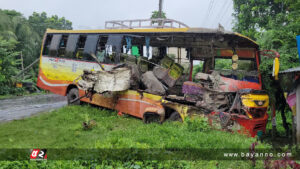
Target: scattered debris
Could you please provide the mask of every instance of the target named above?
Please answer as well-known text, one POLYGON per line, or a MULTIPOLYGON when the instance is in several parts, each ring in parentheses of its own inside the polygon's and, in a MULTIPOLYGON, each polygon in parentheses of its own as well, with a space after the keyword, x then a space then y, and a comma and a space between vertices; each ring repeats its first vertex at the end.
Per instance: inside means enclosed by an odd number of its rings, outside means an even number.
POLYGON ((219 90, 212 90, 216 87, 212 87, 214 86, 210 81, 209 83, 206 77, 210 78, 207 76, 205 77, 203 74, 203 77, 207 80, 204 80, 199 83, 192 82, 188 81, 183 83, 182 91, 185 95, 185 99, 188 101, 192 102, 196 102, 196 106, 206 109, 209 111, 222 112, 228 111, 231 107, 233 101, 234 95, 234 93, 218 91, 219 90))
POLYGON ((178 79, 180 78, 183 73, 184 68, 179 64, 178 63, 174 63, 174 60, 166 56, 161 61, 161 66, 158 66, 154 67, 153 71, 156 77, 164 83, 169 87, 173 87, 178 79))
POLYGON ((135 64, 131 65, 128 67, 131 69, 131 73, 130 84, 131 89, 135 89, 135 90, 139 89, 140 84, 141 80, 141 75, 139 67, 135 64))
POLYGON ((146 87, 147 88, 146 91, 147 92, 159 95, 165 95, 166 93, 166 91, 162 83, 155 77, 153 72, 151 71, 149 71, 145 73, 142 76, 142 81, 143 83, 146 87))
POLYGON ((82 125, 84 130, 89 130, 96 126, 97 124, 95 120, 88 120, 90 121, 83 122, 82 125))
MULTIPOLYGON (((78 82, 80 88, 86 91, 93 91, 97 93, 112 92, 124 91, 128 89, 140 89, 142 83, 146 87, 145 91, 149 93, 165 96, 167 93, 168 87, 174 87, 177 81, 181 76, 183 72, 183 67, 176 63, 169 57, 164 57, 161 61, 161 66, 157 64, 153 63, 154 67, 153 71, 148 71, 148 64, 152 63, 144 58, 140 58, 137 64, 129 61, 124 64, 118 65, 110 71, 106 71, 102 69, 104 71, 93 71, 85 70, 81 78, 78 82), (144 73, 141 76, 141 72, 146 72, 144 73)), ((127 60, 133 57, 127 56, 127 60)))

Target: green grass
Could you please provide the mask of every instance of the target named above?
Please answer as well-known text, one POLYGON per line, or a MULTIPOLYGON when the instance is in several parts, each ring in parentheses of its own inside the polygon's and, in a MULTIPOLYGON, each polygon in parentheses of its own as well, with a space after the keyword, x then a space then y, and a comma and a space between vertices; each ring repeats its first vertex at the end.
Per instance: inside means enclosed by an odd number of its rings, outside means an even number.
POLYGON ((15 98, 22 96, 29 96, 40 95, 47 94, 47 92, 43 91, 38 92, 40 93, 27 93, 29 92, 25 93, 21 93, 18 95, 0 95, 0 100, 6 99, 10 99, 15 98))
MULTIPOLYGON (((116 112, 85 105, 87 106, 69 106, 54 111, 41 114, 33 117, 1 124, 0 125, 0 148, 74 148, 203 148, 220 149, 224 148, 243 149, 247 149, 256 140, 253 138, 249 138, 243 135, 219 131, 211 130, 203 132, 199 131, 191 130, 187 123, 173 122, 145 124, 139 119, 129 116, 118 117, 116 112), (87 120, 95 120, 97 124, 92 130, 83 130, 82 123, 87 120)), ((220 166, 217 168, 246 168, 251 167, 250 161, 231 161, 226 161, 131 161, 127 162, 113 161, 71 161, 63 163, 60 161, 51 161, 39 163, 33 162, 0 162, 0 165, 7 166, 11 165, 25 168, 37 165, 44 165, 49 166, 54 165, 60 168, 66 168, 70 165, 74 168, 88 166, 99 166, 103 165, 107 167, 117 168, 119 167, 132 168, 147 167, 160 168, 159 166, 166 168, 181 167, 188 168, 210 168, 220 166)), ((268 145, 260 144, 259 148, 268 147, 268 145)), ((263 161, 259 161, 259 166, 263 165, 263 161)))
POLYGON ((212 130, 207 132, 189 131, 186 124, 178 122, 166 122, 161 125, 157 123, 145 124, 140 120, 130 116, 121 117, 117 116, 117 113, 112 111, 88 106, 69 106, 58 110, 33 117, 2 124, 0 124, 0 135, 5 137, 0 137, 0 148, 28 148, 35 147, 58 148, 70 148, 74 147, 79 148, 126 148, 130 147, 141 148, 156 148, 175 147, 180 148, 184 147, 203 148, 248 148, 256 140, 239 134, 233 134, 226 132, 212 130), (98 126, 89 131, 82 130, 82 124, 87 118, 95 120, 98 126))
MULTIPOLYGON (((286 132, 283 126, 282 118, 281 113, 282 112, 276 111, 276 122, 277 126, 276 127, 277 131, 280 136, 285 136, 286 134, 286 132)), ((292 127, 292 112, 286 110, 285 116, 286 114, 287 123, 289 124, 289 128, 291 131, 292 127)), ((267 130, 272 130, 271 113, 271 111, 268 112, 269 116, 269 120, 268 118, 269 121, 267 125, 267 130)))

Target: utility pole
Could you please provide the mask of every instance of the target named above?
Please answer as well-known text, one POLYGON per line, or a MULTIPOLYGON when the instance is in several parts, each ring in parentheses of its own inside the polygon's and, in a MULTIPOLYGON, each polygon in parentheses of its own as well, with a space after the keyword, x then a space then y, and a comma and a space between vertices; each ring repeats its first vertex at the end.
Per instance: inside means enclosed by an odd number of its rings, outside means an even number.
POLYGON ((159 0, 159 18, 162 18, 162 10, 163 0, 159 0))
POLYGON ((24 64, 22 52, 21 50, 21 63, 22 73, 23 71, 22 76, 23 78, 22 79, 24 80, 24 64))

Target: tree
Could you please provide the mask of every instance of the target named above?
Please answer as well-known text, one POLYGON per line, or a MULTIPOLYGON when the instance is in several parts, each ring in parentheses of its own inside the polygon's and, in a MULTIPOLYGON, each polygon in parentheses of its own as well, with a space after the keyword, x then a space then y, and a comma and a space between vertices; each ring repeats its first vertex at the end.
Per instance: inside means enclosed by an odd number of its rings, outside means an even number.
MULTIPOLYGON (((20 13, 16 11, 12 10, 0 10, 0 36, 2 48, 1 59, 0 58, 1 63, 5 63, 2 67, 0 81, 0 85, 6 86, 4 91, 13 92, 12 90, 6 90, 7 86, 11 86, 12 84, 11 80, 9 80, 14 74, 15 76, 17 70, 20 69, 20 64, 18 64, 20 56, 21 51, 24 61, 24 65, 26 66, 30 64, 40 56, 40 52, 42 40, 44 34, 47 28, 58 29, 72 29, 72 23, 63 17, 60 18, 56 15, 50 17, 44 12, 40 14, 35 12, 27 19, 20 13), (9 50, 3 50, 6 46, 9 50), (5 69, 6 72, 2 73, 5 69), (2 78, 8 79, 7 81, 2 78)), ((31 76, 27 76, 27 77, 35 80, 38 72, 38 64, 31 70, 31 76)))
MULTIPOLYGON (((160 18, 159 15, 159 11, 153 11, 151 17, 151 19, 155 19, 160 18)), ((166 13, 162 11, 162 17, 160 17, 166 19, 166 13)))
POLYGON ((0 91, 0 95, 8 94, 10 93, 14 93, 15 91, 16 90, 10 87, 13 85, 13 81, 12 76, 16 74, 18 70, 17 67, 19 61, 17 58, 17 57, 19 54, 20 53, 15 51, 17 42, 15 40, 11 40, 7 41, 0 37, 0 84, 1 86, 0 91))
POLYGON ((17 12, 13 10, 12 11, 8 10, 0 10, 0 36, 4 39, 8 41, 9 41, 13 40, 18 42, 16 45, 16 50, 18 51, 22 51, 24 57, 24 61, 25 65, 32 63, 32 62, 38 55, 39 51, 37 48, 41 42, 41 38, 37 33, 32 30, 32 28, 25 17, 22 16, 22 14, 17 12))
POLYGON ((64 17, 60 18, 56 15, 50 16, 52 17, 47 17, 47 15, 45 12, 39 13, 34 12, 30 17, 29 15, 28 21, 35 31, 36 32, 42 37, 45 32, 47 28, 56 29, 67 30, 71 30, 72 28, 72 22, 68 20, 67 21, 64 17))
MULTIPOLYGON (((290 6, 293 0, 251 0, 247 1, 243 0, 233 0, 234 2, 234 12, 235 22, 234 31, 236 31, 248 36, 252 38, 255 38, 255 34, 260 31, 265 30, 272 28, 270 24, 269 26, 269 21, 274 19, 278 14, 287 14, 290 10, 290 6)), ((284 23, 286 19, 282 18, 281 22, 284 23)))

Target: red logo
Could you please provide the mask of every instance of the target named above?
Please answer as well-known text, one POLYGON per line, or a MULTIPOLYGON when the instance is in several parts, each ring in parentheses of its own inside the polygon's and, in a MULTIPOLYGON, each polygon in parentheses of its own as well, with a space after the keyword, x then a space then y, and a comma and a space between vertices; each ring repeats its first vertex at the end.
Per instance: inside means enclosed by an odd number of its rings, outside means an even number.
POLYGON ((33 149, 31 153, 30 158, 32 160, 43 160, 47 159, 47 153, 46 155, 47 150, 45 149, 33 149))

